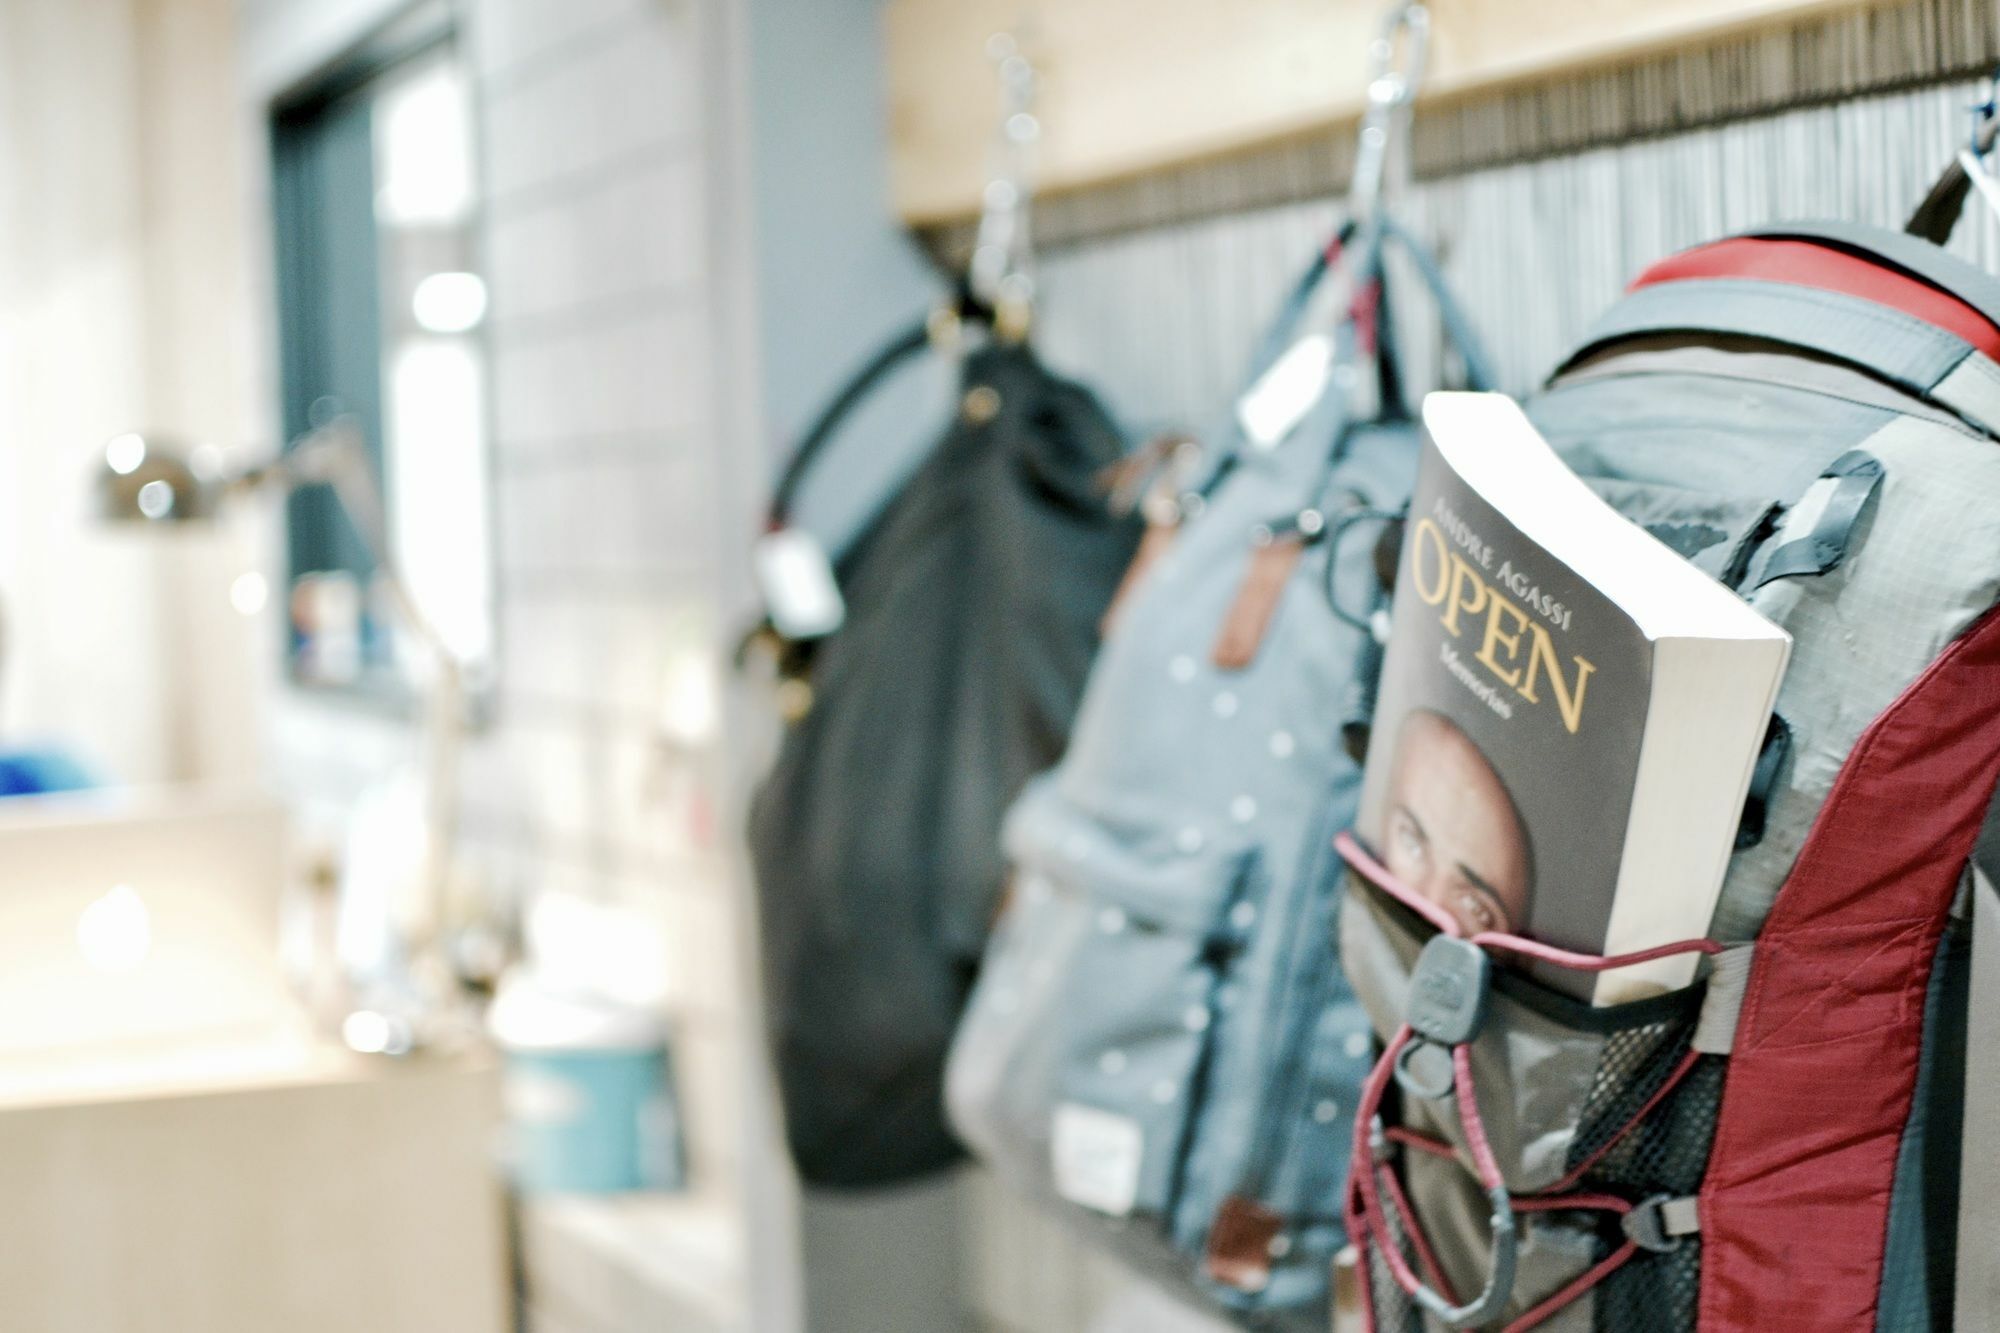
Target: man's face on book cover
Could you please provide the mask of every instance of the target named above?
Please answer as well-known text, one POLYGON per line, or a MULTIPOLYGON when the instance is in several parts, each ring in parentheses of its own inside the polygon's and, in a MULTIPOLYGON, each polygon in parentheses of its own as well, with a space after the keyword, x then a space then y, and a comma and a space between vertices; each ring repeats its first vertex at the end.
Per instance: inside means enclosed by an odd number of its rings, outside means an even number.
POLYGON ((1421 710, 1408 713, 1399 730, 1388 789, 1382 847, 1386 867, 1414 891, 1451 914, 1469 936, 1484 931, 1519 931, 1525 922, 1530 888, 1530 870, 1527 837, 1509 794, 1488 761, 1461 729, 1439 714, 1421 710))

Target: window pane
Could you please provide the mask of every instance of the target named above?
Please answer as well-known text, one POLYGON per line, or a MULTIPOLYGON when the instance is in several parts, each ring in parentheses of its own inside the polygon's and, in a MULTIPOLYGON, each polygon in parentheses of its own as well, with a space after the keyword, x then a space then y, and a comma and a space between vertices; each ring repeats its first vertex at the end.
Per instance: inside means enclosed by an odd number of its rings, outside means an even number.
MULTIPOLYGON (((416 604, 460 659, 475 686, 490 679, 494 641, 483 330, 487 298, 474 244, 478 198, 467 79, 449 41, 364 75, 347 70, 323 97, 279 110, 274 121, 274 174, 286 433, 294 439, 336 412, 352 416, 368 441, 384 497, 387 547, 416 604)), ((325 486, 295 494, 289 508, 293 588, 292 674, 307 683, 344 686, 397 684, 429 669, 422 642, 399 617, 361 538, 325 486)))

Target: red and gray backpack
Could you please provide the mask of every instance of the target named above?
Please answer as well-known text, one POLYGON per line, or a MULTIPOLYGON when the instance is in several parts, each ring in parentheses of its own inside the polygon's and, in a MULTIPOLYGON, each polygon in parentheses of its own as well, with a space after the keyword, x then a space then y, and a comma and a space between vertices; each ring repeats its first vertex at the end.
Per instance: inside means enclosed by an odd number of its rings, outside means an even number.
MULTIPOLYGON (((1362 1096, 1346 1203, 1369 1326, 1384 1333, 1449 1328, 1655 1332, 2000 1329, 2000 994, 2000 904, 1982 844, 2000 764, 2000 282, 1942 250, 1963 192, 1927 202, 1908 234, 1824 223, 1764 228, 1674 256, 1644 273, 1528 406, 1540 430, 1600 493, 1794 635, 1795 649, 1710 934, 1671 947, 1704 954, 1699 982, 1684 991, 1621 1006, 1589 1009, 1500 964, 1455 1002, 1423 946, 1454 929, 1348 836, 1341 958, 1385 1049, 1362 1096)), ((1480 938, 1586 971, 1632 960, 1563 955, 1527 940, 1480 938)))

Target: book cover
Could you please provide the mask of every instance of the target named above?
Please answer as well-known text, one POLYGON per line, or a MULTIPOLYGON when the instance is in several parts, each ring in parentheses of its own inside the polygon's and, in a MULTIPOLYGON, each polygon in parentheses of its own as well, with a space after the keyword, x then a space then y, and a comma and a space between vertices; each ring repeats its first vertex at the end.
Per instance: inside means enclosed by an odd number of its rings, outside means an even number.
MULTIPOLYGON (((1366 766, 1358 832, 1390 870, 1473 932, 1505 930, 1592 955, 1628 952, 1706 933, 1790 641, 1774 625, 1610 508, 1564 467, 1512 402, 1497 395, 1433 394, 1425 405, 1426 439, 1398 562, 1390 635, 1366 766)), ((1693 980, 1691 956, 1595 976, 1537 965, 1538 980, 1599 1004, 1641 997, 1693 980)))

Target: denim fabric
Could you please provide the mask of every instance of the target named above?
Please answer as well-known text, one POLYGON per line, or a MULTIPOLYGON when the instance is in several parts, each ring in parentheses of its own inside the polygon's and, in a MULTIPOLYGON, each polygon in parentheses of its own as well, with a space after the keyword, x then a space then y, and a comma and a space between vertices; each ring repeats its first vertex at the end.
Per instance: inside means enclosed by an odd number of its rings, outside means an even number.
POLYGON ((1267 1325, 1324 1329, 1331 1256, 1346 1241, 1339 1219, 1352 1109, 1372 1056, 1367 1020, 1336 968, 1334 931, 1341 880, 1327 848, 1353 816, 1360 770, 1342 746, 1343 703, 1373 662, 1370 635, 1333 611, 1327 573, 1342 607, 1365 613, 1379 598, 1373 555, 1379 520, 1340 525, 1350 511, 1401 508, 1413 480, 1416 434, 1409 422, 1346 423, 1335 394, 1274 450, 1241 449, 1226 477, 1134 591, 1094 667, 1064 761, 1031 785, 1010 815, 1005 845, 1016 872, 1015 902, 995 937, 952 1055, 946 1092, 960 1135, 1011 1180, 1095 1222, 1128 1261, 1267 1325), (1217 665, 1212 649, 1253 559, 1258 534, 1310 507, 1324 514, 1335 536, 1304 547, 1253 659, 1239 670, 1217 665), (1253 1200, 1275 1218, 1261 1244, 1269 1271, 1217 1282, 1203 1260, 1217 1216, 1231 1195, 1253 1200))

